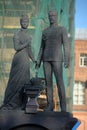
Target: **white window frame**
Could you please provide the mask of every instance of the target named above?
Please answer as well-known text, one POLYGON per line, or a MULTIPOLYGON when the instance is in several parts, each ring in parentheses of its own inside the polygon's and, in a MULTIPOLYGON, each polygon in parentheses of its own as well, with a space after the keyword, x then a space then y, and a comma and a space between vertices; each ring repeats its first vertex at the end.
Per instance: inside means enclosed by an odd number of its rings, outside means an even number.
POLYGON ((73 96, 73 105, 84 105, 85 103, 85 82, 75 81, 74 85, 73 96))
POLYGON ((87 67, 87 63, 85 63, 85 60, 87 62, 87 54, 85 53, 81 53, 80 56, 80 60, 79 61, 80 67, 87 67))

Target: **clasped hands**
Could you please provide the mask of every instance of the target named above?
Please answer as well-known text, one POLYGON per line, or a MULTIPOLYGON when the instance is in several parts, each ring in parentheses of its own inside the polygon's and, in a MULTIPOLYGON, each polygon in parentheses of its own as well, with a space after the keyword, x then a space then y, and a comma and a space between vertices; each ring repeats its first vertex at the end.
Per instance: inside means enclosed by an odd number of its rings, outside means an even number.
POLYGON ((34 60, 33 61, 34 65, 35 63, 35 69, 39 69, 40 65, 40 63, 38 61, 34 60))
POLYGON ((40 64, 37 60, 35 64, 35 69, 39 69, 40 65, 40 64))

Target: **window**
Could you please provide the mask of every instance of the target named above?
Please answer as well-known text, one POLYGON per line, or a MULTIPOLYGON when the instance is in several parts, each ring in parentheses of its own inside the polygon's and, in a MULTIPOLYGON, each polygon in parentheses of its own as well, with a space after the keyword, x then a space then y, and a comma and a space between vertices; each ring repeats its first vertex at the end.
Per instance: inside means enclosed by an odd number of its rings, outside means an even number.
POLYGON ((85 82, 76 81, 74 85, 73 98, 73 104, 76 105, 84 105, 85 103, 85 82))
POLYGON ((87 67, 87 54, 83 53, 81 53, 80 56, 80 67, 87 67))

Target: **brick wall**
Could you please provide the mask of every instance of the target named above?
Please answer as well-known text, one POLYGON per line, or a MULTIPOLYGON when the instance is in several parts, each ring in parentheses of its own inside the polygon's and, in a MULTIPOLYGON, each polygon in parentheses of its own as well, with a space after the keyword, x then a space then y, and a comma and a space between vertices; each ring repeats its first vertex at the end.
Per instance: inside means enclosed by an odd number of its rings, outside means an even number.
POLYGON ((73 116, 77 118, 79 118, 77 119, 81 121, 81 124, 79 126, 77 130, 87 130, 87 112, 73 112, 73 116))
MULTIPOLYGON (((74 81, 80 81, 85 82, 87 79, 87 67, 83 67, 85 68, 80 67, 79 61, 80 55, 80 53, 86 53, 87 55, 87 40, 76 40, 75 43, 75 60, 74 75, 74 81)), ((85 104, 83 105, 73 105, 73 116, 78 118, 81 122, 81 123, 77 130, 87 130, 87 88, 85 88, 85 104)))
POLYGON ((75 43, 75 61, 74 74, 74 80, 85 81, 87 80, 87 68, 83 67, 85 68, 80 67, 79 61, 80 55, 80 53, 87 53, 87 40, 76 40, 75 43))

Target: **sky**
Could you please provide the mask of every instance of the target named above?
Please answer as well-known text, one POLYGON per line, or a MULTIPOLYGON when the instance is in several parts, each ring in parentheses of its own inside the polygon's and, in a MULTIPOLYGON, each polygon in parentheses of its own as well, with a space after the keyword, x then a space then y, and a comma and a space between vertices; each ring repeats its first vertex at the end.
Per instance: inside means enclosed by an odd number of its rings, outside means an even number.
POLYGON ((87 0, 76 0, 75 5, 75 28, 87 28, 87 0))

